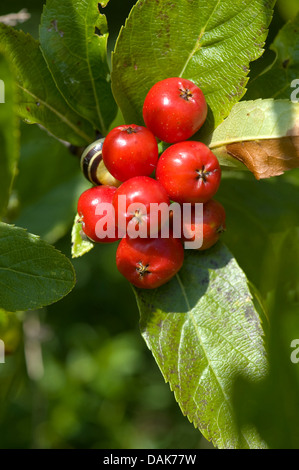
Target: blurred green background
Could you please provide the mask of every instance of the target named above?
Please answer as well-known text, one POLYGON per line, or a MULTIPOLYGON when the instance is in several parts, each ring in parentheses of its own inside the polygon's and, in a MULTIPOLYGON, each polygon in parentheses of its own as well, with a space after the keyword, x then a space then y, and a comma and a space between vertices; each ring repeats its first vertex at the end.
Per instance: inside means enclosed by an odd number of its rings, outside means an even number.
MULTIPOLYGON (((0 335, 7 347, 5 366, 0 364, 0 448, 104 448, 135 449, 184 448, 195 449, 212 447, 182 414, 140 334, 138 309, 129 283, 120 276, 115 265, 115 253, 117 244, 108 246, 98 245, 83 257, 72 261, 76 271, 77 283, 73 291, 61 301, 42 310, 9 314, 0 310, 0 335)), ((259 291, 259 308, 275 316, 276 310, 283 309, 285 322, 276 328, 285 330, 280 359, 288 361, 290 340, 299 336, 297 315, 299 302, 298 268, 299 216, 299 171, 295 170, 280 177, 258 182, 250 175, 228 173, 224 175, 218 198, 226 207, 228 216, 227 231, 223 238, 250 280, 259 291), (290 253, 292 262, 285 262, 290 253)), ((41 236, 71 258, 71 229, 76 210, 76 202, 81 192, 89 186, 80 172, 78 158, 38 127, 21 124, 21 158, 8 213, 7 220, 41 236)), ((38 38, 38 25, 44 1, 32 0, 13 0, 0 6, 0 16, 26 8, 31 15, 30 19, 18 27, 38 38)), ((107 16, 110 33, 109 50, 113 49, 114 40, 135 1, 112 0, 103 11, 107 16)), ((268 45, 272 42, 280 27, 299 10, 298 1, 280 0, 277 5, 268 38, 268 45)), ((267 52, 252 67, 251 76, 254 76, 273 60, 273 53, 267 52)), ((299 364, 296 370, 293 391, 298 391, 299 364)), ((282 390, 282 397, 283 401, 289 400, 288 390, 282 390)), ((276 378, 284 366, 280 361, 276 378)), ((265 331, 269 327, 265 319, 265 331)), ((266 425, 272 423, 269 416, 266 425)))

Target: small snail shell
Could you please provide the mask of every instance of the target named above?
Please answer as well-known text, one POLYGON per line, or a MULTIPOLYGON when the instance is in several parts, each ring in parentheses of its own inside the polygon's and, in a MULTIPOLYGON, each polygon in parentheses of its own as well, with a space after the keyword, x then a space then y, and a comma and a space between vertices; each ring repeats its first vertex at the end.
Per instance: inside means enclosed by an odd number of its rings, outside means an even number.
POLYGON ((81 170, 86 178, 95 185, 109 185, 117 187, 120 186, 121 182, 114 178, 107 169, 103 161, 102 154, 102 149, 104 138, 96 141, 89 145, 83 152, 80 161, 81 170))

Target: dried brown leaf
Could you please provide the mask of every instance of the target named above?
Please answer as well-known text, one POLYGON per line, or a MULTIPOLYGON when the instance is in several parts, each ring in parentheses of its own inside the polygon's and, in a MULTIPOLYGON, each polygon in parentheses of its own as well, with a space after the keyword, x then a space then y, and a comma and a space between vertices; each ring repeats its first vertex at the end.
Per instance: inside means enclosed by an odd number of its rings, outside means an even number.
POLYGON ((285 171, 299 167, 299 135, 295 136, 288 136, 275 139, 270 139, 239 142, 226 145, 225 149, 221 149, 221 153, 225 153, 243 163, 254 175, 258 179, 267 178, 283 174, 285 171))

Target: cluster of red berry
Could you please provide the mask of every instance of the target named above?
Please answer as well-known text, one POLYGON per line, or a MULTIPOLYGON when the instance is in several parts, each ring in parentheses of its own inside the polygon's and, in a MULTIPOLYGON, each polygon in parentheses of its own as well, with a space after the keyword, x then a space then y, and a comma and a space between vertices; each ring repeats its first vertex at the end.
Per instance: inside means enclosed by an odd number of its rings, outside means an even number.
POLYGON ((181 78, 173 77, 157 82, 149 91, 143 104, 143 115, 145 127, 134 124, 118 126, 110 131, 104 140, 98 141, 86 149, 81 158, 81 166, 84 173, 95 186, 82 193, 79 199, 77 209, 83 232, 92 241, 102 243, 120 240, 116 255, 117 268, 133 285, 143 288, 155 288, 167 282, 177 273, 183 264, 184 254, 184 242, 194 240, 197 229, 202 231, 202 243, 199 249, 204 250, 215 244, 225 227, 225 212, 223 206, 213 198, 220 184, 221 172, 217 158, 206 145, 200 142, 189 140, 200 128, 206 120, 207 106, 203 93, 193 82, 181 78), (182 209, 186 206, 190 206, 189 219, 180 217, 181 238, 174 237, 172 204, 178 204, 182 209), (197 227, 198 221, 195 208, 198 202, 202 205, 201 227, 197 227), (163 152, 159 158, 157 139, 170 145, 163 152), (171 226, 167 236, 161 236, 161 231, 166 223, 171 226), (163 206, 167 208, 166 213, 159 209, 163 206))

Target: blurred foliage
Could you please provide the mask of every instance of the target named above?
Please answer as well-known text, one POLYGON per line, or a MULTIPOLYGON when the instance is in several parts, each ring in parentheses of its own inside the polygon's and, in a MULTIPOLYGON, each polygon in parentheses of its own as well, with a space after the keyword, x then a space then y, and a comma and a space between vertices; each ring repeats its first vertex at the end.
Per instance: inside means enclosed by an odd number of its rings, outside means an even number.
POLYGON ((299 311, 299 227, 272 235, 276 253, 265 251, 263 274, 263 286, 267 291, 266 301, 270 315, 269 346, 268 344, 270 368, 269 374, 258 384, 252 384, 240 377, 235 384, 235 402, 240 424, 250 422, 257 426, 262 436, 271 448, 298 449, 299 441, 299 430, 298 426, 299 416, 299 383, 298 348, 296 352, 293 341, 298 345, 299 331, 298 315, 299 311), (292 357, 294 351, 296 358, 292 357))
MULTIPOLYGON (((140 334, 138 309, 130 285, 118 272, 114 263, 116 244, 108 246, 99 245, 81 258, 72 260, 77 276, 77 284, 71 294, 58 303, 37 311, 11 313, 0 310, 0 336, 6 343, 5 364, 0 364, 0 448, 118 448, 123 449, 146 448, 212 448, 182 414, 140 334)), ((299 276, 295 242, 298 238, 299 170, 266 181, 256 181, 252 175, 225 173, 218 197, 228 211, 227 230, 223 239, 256 289, 259 304, 273 322, 267 337, 272 367, 269 377, 257 391, 241 380, 237 385, 242 390, 242 400, 236 400, 241 423, 254 422, 272 446, 299 447, 295 426, 298 422, 297 409, 299 365, 290 361, 290 341, 299 336, 299 276)), ((21 156, 18 175, 10 202, 7 220, 42 236, 71 258, 70 234, 78 195, 88 184, 80 173, 78 157, 38 127, 23 125, 21 129, 21 156)), ((0 16, 27 8, 32 17, 19 27, 36 37, 43 4, 41 0, 14 0, 0 5, 0 16)), ((110 33, 109 46, 111 51, 117 35, 134 1, 111 0, 103 11, 107 16, 110 33)), ((298 0, 279 0, 266 44, 271 44, 282 25, 296 13, 298 0)), ((273 54, 268 52, 252 66, 252 78, 273 61, 273 54)))
MULTIPOLYGON (((96 246, 92 252, 73 262, 77 273, 78 281, 72 295, 44 310, 25 314, 23 341, 14 355, 6 357, 6 365, 0 367, 1 395, 0 418, 0 448, 173 448, 198 448, 201 444, 200 435, 182 415, 139 333, 138 324, 138 314, 134 296, 128 283, 118 274, 114 262, 115 250, 114 246, 96 246)), ((55 245, 67 254, 70 250, 69 235, 55 245)))

